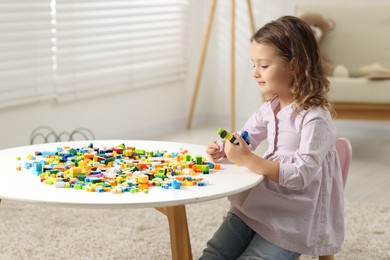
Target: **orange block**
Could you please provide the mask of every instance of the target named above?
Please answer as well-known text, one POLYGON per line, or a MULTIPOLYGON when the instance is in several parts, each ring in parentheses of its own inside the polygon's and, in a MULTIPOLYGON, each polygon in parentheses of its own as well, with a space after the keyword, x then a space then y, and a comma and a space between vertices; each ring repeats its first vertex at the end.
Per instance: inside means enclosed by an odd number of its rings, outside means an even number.
POLYGON ((141 191, 145 190, 149 188, 149 185, 147 184, 140 184, 138 187, 140 191, 141 191))
POLYGON ((62 172, 66 171, 65 170, 65 166, 62 164, 63 165, 58 165, 53 168, 53 169, 58 170, 62 172))
POLYGON ((149 166, 150 165, 146 162, 144 163, 140 163, 137 165, 143 169, 147 169, 149 166))
POLYGON ((186 179, 185 176, 176 176, 176 180, 180 181, 184 181, 186 179))
POLYGON ((90 160, 94 159, 95 155, 96 154, 91 154, 85 153, 84 156, 85 159, 92 159, 90 160))
POLYGON ((134 151, 133 153, 133 150, 129 149, 126 149, 125 153, 124 151, 125 156, 129 157, 133 155, 134 151))
POLYGON ((196 183, 192 181, 191 181, 186 180, 182 182, 182 186, 192 186, 196 185, 196 183))

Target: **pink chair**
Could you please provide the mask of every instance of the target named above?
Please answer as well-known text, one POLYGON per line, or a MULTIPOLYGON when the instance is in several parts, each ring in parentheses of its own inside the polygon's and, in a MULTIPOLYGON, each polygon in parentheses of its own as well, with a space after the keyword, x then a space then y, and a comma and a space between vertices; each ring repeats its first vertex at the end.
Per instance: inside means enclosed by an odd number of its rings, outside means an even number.
POLYGON ((338 153, 339 158, 342 172, 344 189, 345 187, 349 170, 350 163, 352 159, 352 147, 350 142, 347 138, 343 137, 340 138, 336 140, 336 149, 338 153))
MULTIPOLYGON (((341 137, 336 140, 336 150, 338 154, 340 162, 342 174, 343 182, 343 187, 345 188, 346 183, 349 170, 350 163, 352 159, 352 147, 350 142, 349 139, 345 138, 346 137, 341 137)), ((334 255, 330 255, 326 256, 319 256, 318 259, 321 260, 335 260, 334 255)), ((297 260, 299 259, 298 257, 297 260)))

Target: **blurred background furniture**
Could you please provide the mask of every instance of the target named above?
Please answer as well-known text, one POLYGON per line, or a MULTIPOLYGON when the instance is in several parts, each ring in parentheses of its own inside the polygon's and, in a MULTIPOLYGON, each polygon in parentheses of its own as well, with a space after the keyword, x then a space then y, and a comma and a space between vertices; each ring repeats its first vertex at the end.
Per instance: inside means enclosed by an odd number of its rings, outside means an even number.
POLYGON ((96 139, 92 131, 86 128, 82 127, 77 128, 70 132, 64 131, 57 133, 51 127, 45 126, 39 126, 32 131, 30 137, 30 145, 35 144, 43 143, 58 142, 66 141, 87 140, 91 140, 96 139))
POLYGON ((342 78, 330 77, 331 87, 329 97, 336 110, 338 119, 390 120, 390 33, 390 15, 390 2, 376 3, 366 2, 368 3, 343 2, 331 3, 323 1, 315 3, 306 3, 296 6, 296 14, 299 15, 306 12, 319 13, 325 18, 333 20, 335 27, 329 34, 322 47, 334 64, 341 64, 346 66, 350 74, 349 78, 342 78))

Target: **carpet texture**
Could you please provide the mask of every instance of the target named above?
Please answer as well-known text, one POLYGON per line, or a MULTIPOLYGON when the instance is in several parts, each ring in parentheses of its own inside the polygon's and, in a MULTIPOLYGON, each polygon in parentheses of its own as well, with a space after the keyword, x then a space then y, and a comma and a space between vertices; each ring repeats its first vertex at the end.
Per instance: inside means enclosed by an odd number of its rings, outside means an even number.
MULTIPOLYGON (((0 205, 0 259, 101 259, 171 259, 169 234, 167 221, 164 215, 153 209, 114 209, 116 210, 67 208, 7 201, 3 201, 0 205)), ((390 208, 346 202, 346 237, 341 251, 336 255, 336 259, 390 259, 390 208)), ((228 202, 226 198, 212 201, 192 204, 186 206, 193 255, 194 259, 198 259, 205 244, 222 221, 222 217, 228 208, 228 202)), ((302 256, 301 260, 316 259, 316 257, 302 256)))

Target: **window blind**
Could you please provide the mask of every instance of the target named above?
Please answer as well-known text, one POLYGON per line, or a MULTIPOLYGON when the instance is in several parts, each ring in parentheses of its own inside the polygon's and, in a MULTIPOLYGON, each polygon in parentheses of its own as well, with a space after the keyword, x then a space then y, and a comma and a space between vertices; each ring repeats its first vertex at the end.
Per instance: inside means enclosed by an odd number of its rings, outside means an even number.
POLYGON ((160 85, 183 80, 185 71, 185 27, 187 0, 82 0, 56 0, 56 55, 57 59, 56 82, 56 92, 59 100, 77 99, 126 90, 160 85))
POLYGON ((186 42, 186 23, 188 0, 7 0, 1 0, 0 5, 0 81, 0 107, 40 101, 55 97, 59 101, 79 99, 134 89, 173 83, 183 80, 186 72, 185 50, 186 42))
POLYGON ((2 0, 0 3, 0 108, 44 100, 53 97, 54 91, 52 84, 51 61, 51 23, 50 6, 47 0, 2 0))

